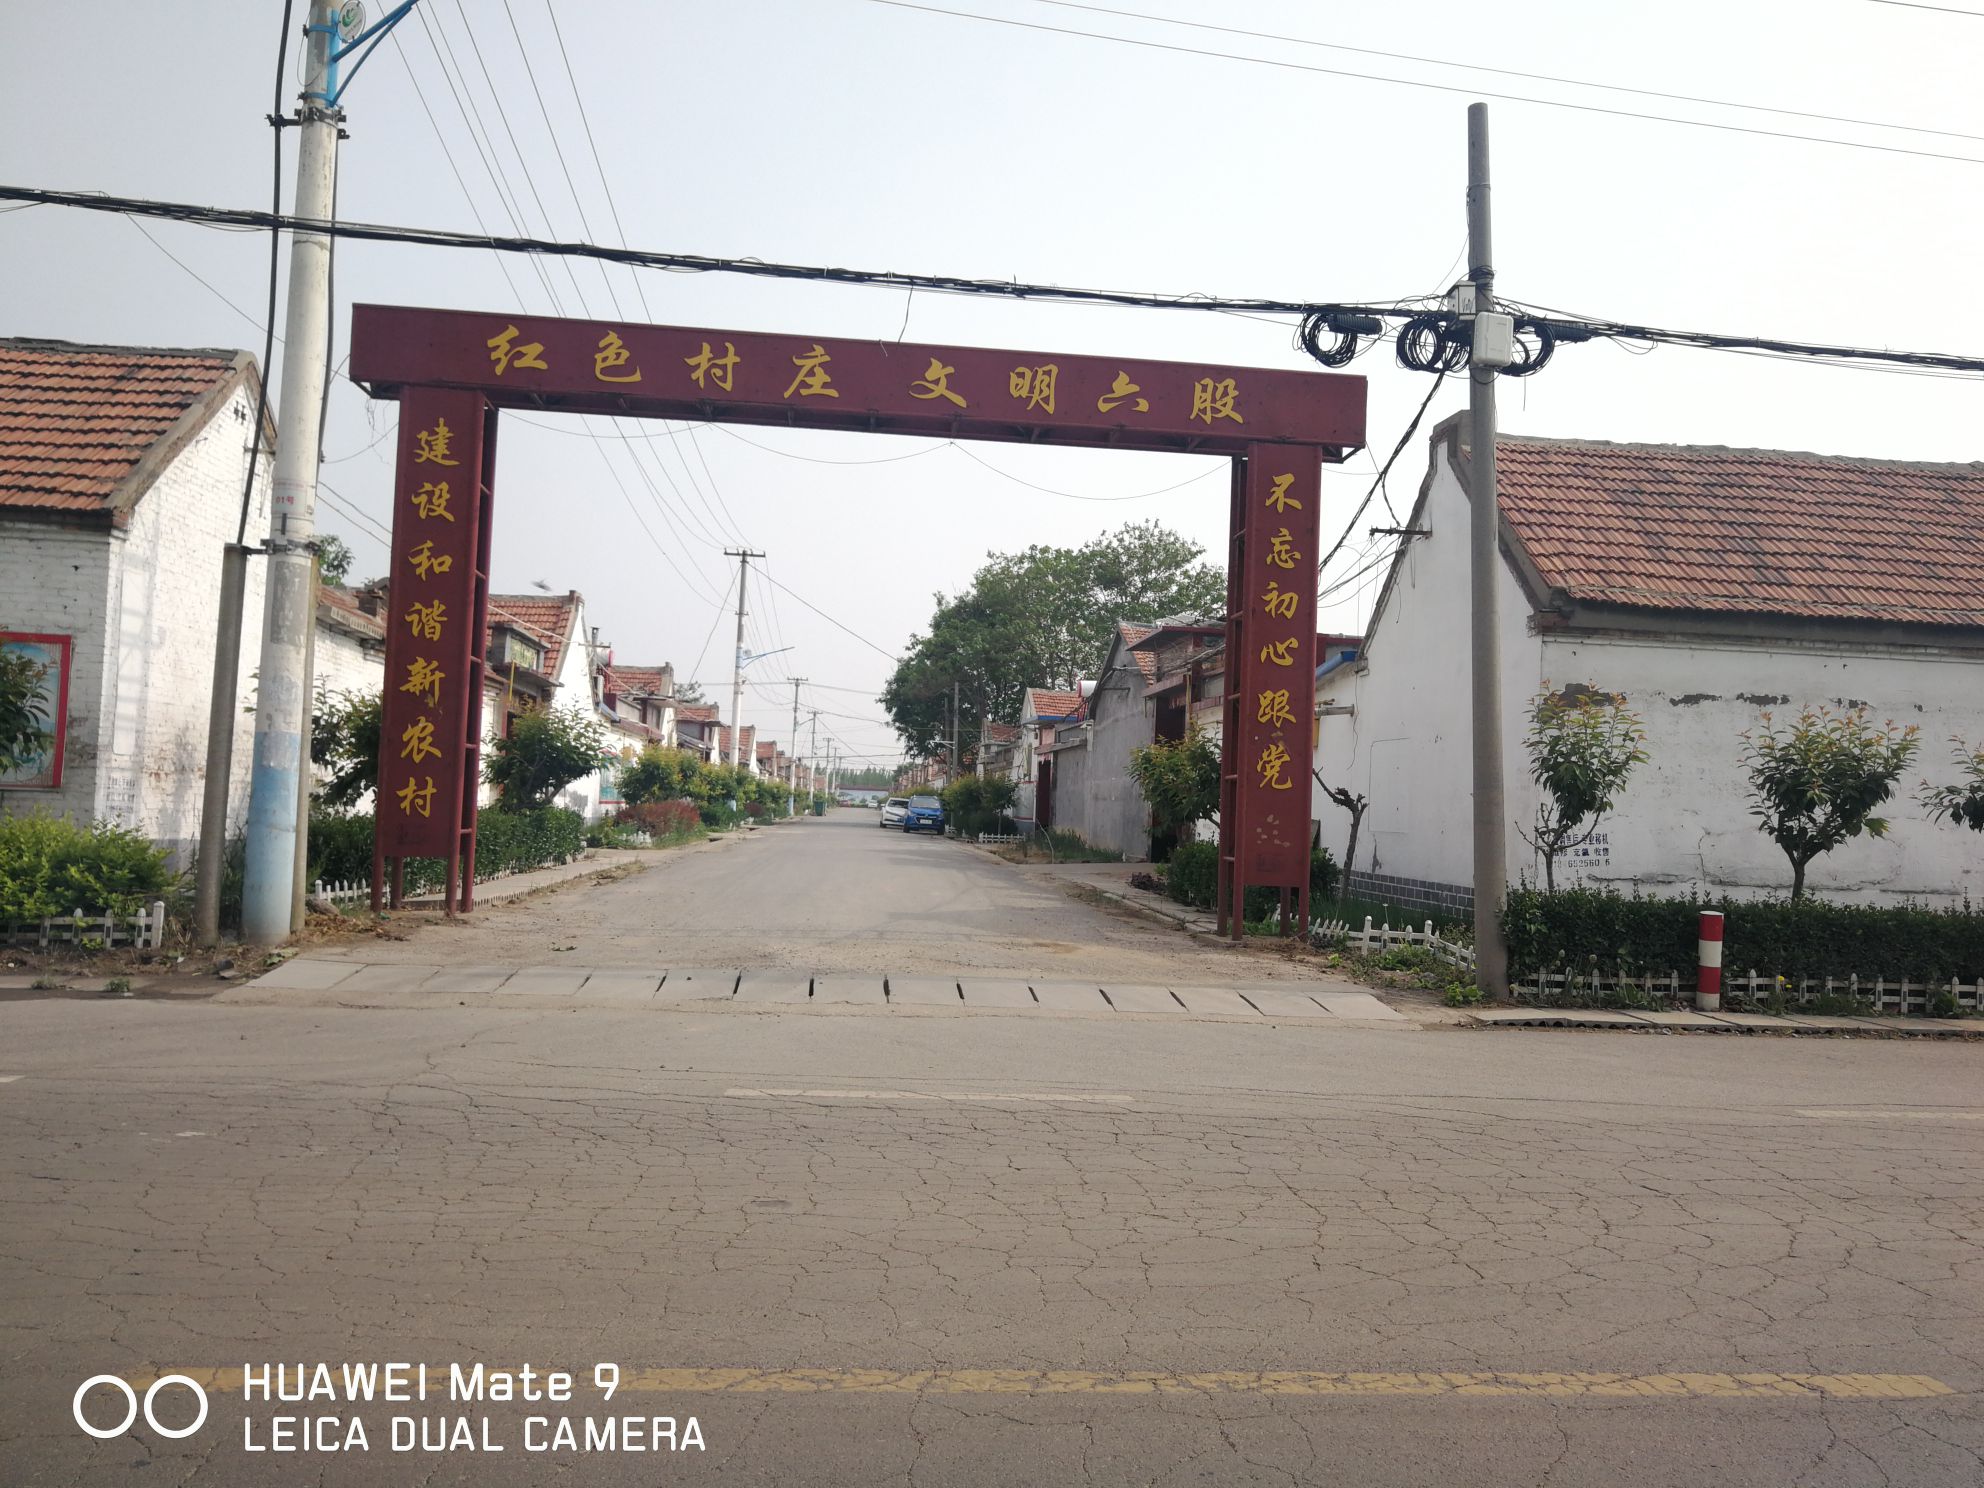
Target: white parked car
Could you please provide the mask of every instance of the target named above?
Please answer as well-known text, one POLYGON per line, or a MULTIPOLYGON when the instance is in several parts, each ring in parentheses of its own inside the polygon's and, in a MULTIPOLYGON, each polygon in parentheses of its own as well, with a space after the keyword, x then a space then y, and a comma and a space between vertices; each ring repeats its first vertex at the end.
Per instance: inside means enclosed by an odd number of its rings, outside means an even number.
POLYGON ((907 816, 909 804, 907 798, 891 797, 883 803, 878 824, 883 828, 900 828, 907 816))

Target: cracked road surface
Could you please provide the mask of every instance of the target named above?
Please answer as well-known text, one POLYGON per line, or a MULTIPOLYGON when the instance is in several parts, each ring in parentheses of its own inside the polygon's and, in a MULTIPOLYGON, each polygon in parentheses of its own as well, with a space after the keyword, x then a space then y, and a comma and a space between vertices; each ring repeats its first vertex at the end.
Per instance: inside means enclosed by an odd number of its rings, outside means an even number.
MULTIPOLYGON (((278 1485, 793 1484, 1013 1485, 1356 1484, 1359 1488, 1776 1485, 1978 1488, 1984 1466, 1984 1061, 1965 1045, 986 1016, 868 1017, 438 1006, 396 1010, 19 999, 0 1008, 0 1485, 278 1485), (71 1396, 93 1374, 146 1382, 182 1368, 212 1387, 205 1427, 177 1441, 145 1424, 98 1442, 73 1423, 71 1396), (426 1402, 243 1402, 241 1369, 326 1362, 438 1365, 426 1402), (570 1403, 450 1403, 446 1365, 520 1366, 573 1371, 570 1403), (366 1430, 370 1451, 268 1452, 278 1415, 334 1418, 313 1447, 366 1430), (696 1418, 705 1449, 656 1453, 656 1417, 696 1418), (394 1415, 463 1443, 450 1451, 391 1450, 394 1415), (609 1404, 591 1380, 597 1362, 618 1364, 625 1385, 609 1404), (577 1450, 526 1451, 570 1417, 577 1450), (623 1451, 582 1450, 610 1418, 623 1451)), ((161 1426, 190 1423, 192 1400, 174 1385, 156 1399, 161 1426)), ((123 1401, 100 1386, 88 1418, 114 1427, 123 1401)), ((989 918, 955 955, 992 955, 989 918)), ((727 921, 780 916, 772 897, 727 921)), ((857 952, 815 941, 813 961, 857 952)))

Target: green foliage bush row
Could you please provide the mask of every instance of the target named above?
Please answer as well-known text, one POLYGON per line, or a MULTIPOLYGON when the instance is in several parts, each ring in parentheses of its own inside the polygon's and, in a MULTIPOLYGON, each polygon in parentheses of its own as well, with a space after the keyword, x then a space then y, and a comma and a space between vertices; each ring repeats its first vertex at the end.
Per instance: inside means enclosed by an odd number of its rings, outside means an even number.
POLYGON ((81 827, 65 818, 37 813, 17 816, 0 816, 0 922, 31 923, 80 910, 89 915, 133 913, 152 900, 170 897, 178 881, 167 865, 166 853, 135 832, 103 822, 81 827))
POLYGON ((734 827, 739 821, 785 817, 791 804, 785 782, 761 777, 750 768, 706 761, 692 751, 650 745, 619 772, 618 784, 622 800, 631 806, 654 802, 678 800, 692 802, 706 828, 734 827))
MULTIPOLYGON (((486 809, 479 813, 474 871, 477 881, 571 860, 585 849, 585 824, 578 812, 547 807, 524 811, 486 809)), ((309 850, 309 882, 369 882, 372 870, 374 819, 370 814, 337 815, 319 814, 311 819, 309 850)), ((445 863, 438 859, 407 859, 405 867, 406 893, 426 892, 445 885, 445 863)))
MULTIPOLYGON (((1189 841, 1175 848, 1166 870, 1166 890, 1175 901, 1200 909, 1211 910, 1217 898, 1218 848, 1213 842, 1189 841)), ((1321 914, 1325 901, 1333 895, 1339 874, 1338 866, 1327 849, 1312 849, 1310 878, 1311 914, 1321 914)), ((1250 887, 1246 892, 1244 919, 1257 922, 1279 915, 1279 890, 1271 887, 1250 887)))
POLYGON ((1010 810, 1016 798, 1016 785, 1008 779, 965 776, 950 784, 941 794, 947 823, 961 835, 974 838, 981 833, 1011 832, 1010 810))
POLYGON ((1708 908, 1724 913, 1724 964, 1726 975, 1758 974, 1789 977, 1882 977, 1931 982, 1984 977, 1984 913, 1970 908, 1932 908, 1915 905, 1850 905, 1814 901, 1628 897, 1604 890, 1581 888, 1548 893, 1527 888, 1510 892, 1504 916, 1512 980, 1550 969, 1597 970, 1633 974, 1678 972, 1686 983, 1696 965, 1699 913, 1708 908))

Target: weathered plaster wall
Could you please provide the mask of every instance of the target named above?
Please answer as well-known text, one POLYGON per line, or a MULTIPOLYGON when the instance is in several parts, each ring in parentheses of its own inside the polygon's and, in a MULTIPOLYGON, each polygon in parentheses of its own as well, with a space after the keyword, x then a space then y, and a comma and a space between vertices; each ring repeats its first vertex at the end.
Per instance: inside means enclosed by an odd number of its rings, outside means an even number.
MULTIPOLYGON (((253 409, 252 392, 239 389, 139 498, 127 527, 113 533, 25 523, 0 524, 0 621, 8 628, 75 635, 65 787, 60 793, 7 792, 8 808, 19 811, 37 799, 79 819, 96 817, 134 828, 169 848, 179 866, 189 866, 201 810, 222 548, 236 536, 253 409)), ((249 560, 237 710, 251 706, 262 621, 263 570, 259 560, 249 560)), ((229 814, 234 830, 246 820, 252 715, 237 711, 229 814)), ((260 462, 248 529, 251 540, 267 526, 267 458, 260 462)))

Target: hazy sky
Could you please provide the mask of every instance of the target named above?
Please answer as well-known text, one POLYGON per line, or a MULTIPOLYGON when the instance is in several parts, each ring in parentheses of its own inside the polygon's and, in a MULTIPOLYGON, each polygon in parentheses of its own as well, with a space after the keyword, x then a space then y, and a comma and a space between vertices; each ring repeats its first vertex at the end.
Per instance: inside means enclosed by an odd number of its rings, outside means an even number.
MULTIPOLYGON (((1864 0, 1684 0, 1659 8, 1562 3, 1405 5, 1121 0, 1121 10, 1278 34, 1262 40, 1034 0, 942 0, 950 10, 1299 64, 1283 67, 1147 48, 858 0, 424 0, 349 91, 339 210, 348 219, 578 238, 617 240, 673 251, 1160 291, 1344 301, 1426 294, 1456 276, 1464 235, 1464 113, 1469 96, 1301 69, 1332 69, 1966 157, 1936 159, 1492 99, 1498 287, 1529 302, 1639 323, 1923 349, 1984 351, 1976 285, 1984 166, 1984 20, 1864 0), (1874 127, 1621 93, 1619 86, 1913 127, 1874 127), (1613 85, 1610 91, 1340 50, 1358 47, 1613 85), (609 207, 551 25, 555 10, 611 194, 609 207)), ((967 455, 931 440, 504 415, 494 569, 499 589, 578 588, 620 661, 675 666, 728 697, 731 571, 719 551, 741 539, 768 552, 770 574, 882 651, 894 653, 991 549, 1080 542, 1124 520, 1155 517, 1219 551, 1226 489, 1213 460, 976 444, 967 455)), ((0 180, 248 207, 268 205, 273 68, 281 6, 272 0, 10 4, 0 60, 0 180)), ((552 312, 762 330, 898 338, 1299 368, 1288 325, 1235 315, 1067 307, 600 267, 350 242, 337 256, 337 355, 354 300, 552 312)), ((1517 433, 1775 447, 1932 460, 1974 459, 1977 397, 1948 379, 1802 366, 1727 353, 1568 347, 1541 376, 1504 384, 1503 428, 1517 433)), ((0 214, 1 333, 109 343, 260 348, 267 238, 39 207, 0 214)), ((883 655, 774 590, 757 591, 751 648, 794 647, 753 666, 745 719, 786 737, 793 675, 811 677, 823 725, 857 754, 895 750, 873 695, 891 667, 883 655)), ((341 381, 331 396, 320 523, 352 544, 360 578, 382 570, 395 410, 341 381)), ((1426 390, 1383 351, 1367 357, 1373 454, 1383 458, 1426 390)), ((1325 528, 1340 530, 1375 467, 1366 455, 1325 478, 1325 528)), ((1354 629, 1373 599, 1377 575, 1344 591, 1325 624, 1354 629)), ((1424 465, 1423 444, 1403 457, 1392 490, 1403 515, 1424 465)), ((1440 391, 1427 424, 1464 402, 1458 382, 1440 391)), ((1334 572, 1356 568, 1361 530, 1334 572)))

